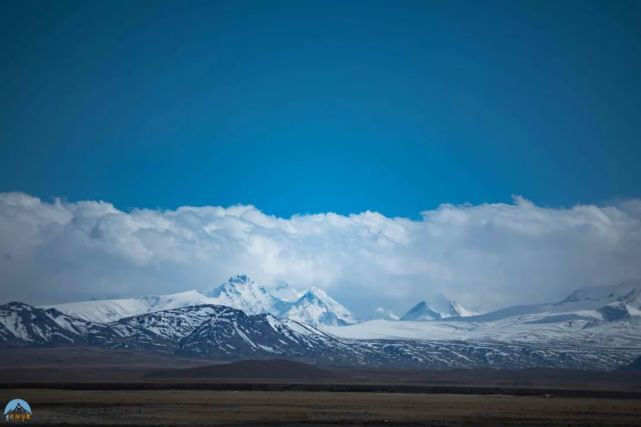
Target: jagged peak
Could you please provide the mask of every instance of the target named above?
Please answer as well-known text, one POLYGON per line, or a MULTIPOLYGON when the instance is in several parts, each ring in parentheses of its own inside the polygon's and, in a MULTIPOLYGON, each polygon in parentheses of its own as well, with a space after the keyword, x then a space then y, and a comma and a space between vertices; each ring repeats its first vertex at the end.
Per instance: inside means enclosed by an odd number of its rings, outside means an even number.
POLYGON ((441 318, 441 314, 437 312, 430 307, 424 299, 418 303, 408 311, 405 315, 401 317, 401 320, 429 320, 427 319, 437 320, 441 318))
POLYGON ((238 285, 247 284, 254 283, 254 282, 248 275, 242 274, 237 274, 232 276, 228 279, 227 283, 234 284, 240 284, 238 285))
POLYGON ((255 290, 266 295, 268 293, 266 289, 258 284, 248 276, 243 274, 237 274, 232 276, 226 281, 211 291, 206 293, 207 296, 213 297, 217 297, 224 293, 234 293, 245 292, 242 290, 248 289, 255 290))
POLYGON ((308 295, 317 297, 321 299, 331 299, 327 293, 322 289, 314 286, 310 287, 305 293, 305 295, 308 295))

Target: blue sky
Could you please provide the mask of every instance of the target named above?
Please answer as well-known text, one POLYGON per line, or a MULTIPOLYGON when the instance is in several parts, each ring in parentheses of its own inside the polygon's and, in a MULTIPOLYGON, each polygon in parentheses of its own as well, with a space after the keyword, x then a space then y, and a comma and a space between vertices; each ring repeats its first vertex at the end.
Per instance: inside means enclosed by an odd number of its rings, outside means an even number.
POLYGON ((125 210, 135 207, 171 209, 183 205, 253 204, 266 213, 287 217, 296 213, 377 211, 389 216, 414 217, 443 203, 506 202, 519 193, 543 206, 568 206, 624 199, 641 196, 641 2, 576 1, 310 2, 5 1, 0 4, 0 98, 0 191, 20 191, 49 200, 56 195, 72 200, 106 200, 125 210))

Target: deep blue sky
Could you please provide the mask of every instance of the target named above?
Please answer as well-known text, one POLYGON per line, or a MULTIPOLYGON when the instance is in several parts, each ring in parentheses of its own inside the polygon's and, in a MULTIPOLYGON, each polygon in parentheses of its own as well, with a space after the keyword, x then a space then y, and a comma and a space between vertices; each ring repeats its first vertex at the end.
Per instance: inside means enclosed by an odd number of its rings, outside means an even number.
POLYGON ((116 1, 19 1, 0 1, 0 191, 22 191, 45 198, 100 199, 114 202, 119 208, 250 203, 271 214, 288 216, 294 213, 333 211, 343 213, 377 210, 388 215, 413 216, 440 203, 509 201, 512 194, 521 194, 542 205, 559 206, 641 196, 641 2, 473 1, 204 2, 116 1))

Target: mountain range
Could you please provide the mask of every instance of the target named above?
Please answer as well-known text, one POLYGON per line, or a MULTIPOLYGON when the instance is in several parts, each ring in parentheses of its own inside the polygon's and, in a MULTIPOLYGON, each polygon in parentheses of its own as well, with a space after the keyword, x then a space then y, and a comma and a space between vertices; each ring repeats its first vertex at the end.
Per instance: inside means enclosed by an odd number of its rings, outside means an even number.
MULTIPOLYGON (((55 308, 67 314, 96 322, 108 323, 130 316, 183 307, 208 304, 229 306, 243 311, 248 314, 256 314, 269 313, 279 317, 288 318, 317 326, 344 326, 360 322, 350 311, 327 294, 324 290, 314 287, 302 292, 283 282, 272 288, 259 285, 246 275, 236 275, 212 290, 202 292, 196 290, 192 290, 174 294, 138 297, 125 299, 93 300, 46 306, 43 308, 55 308)), ((400 320, 433 320, 469 316, 473 314, 454 301, 448 299, 441 294, 430 300, 430 305, 422 301, 404 315, 400 320)), ((388 310, 378 308, 375 317, 398 320, 398 316, 388 310)))
POLYGON ((454 311, 444 311, 430 300, 431 306, 425 302, 410 310, 403 320, 376 319, 358 323, 345 308, 318 289, 299 292, 283 284, 278 287, 290 295, 277 297, 245 276, 235 276, 215 289, 205 293, 194 291, 162 296, 74 303, 39 308, 16 302, 0 306, 0 347, 58 346, 97 346, 113 349, 133 349, 217 360, 233 360, 253 358, 280 358, 332 365, 450 368, 469 367, 555 367, 593 369, 614 369, 629 364, 641 354, 641 282, 628 282, 617 285, 577 291, 557 303, 517 306, 478 315, 464 316, 454 311), (432 319, 424 315, 434 313, 432 319))
POLYGON ((258 284, 245 275, 236 275, 206 295, 214 299, 210 303, 230 306, 244 311, 249 314, 269 313, 280 317, 287 318, 313 325, 340 326, 356 323, 356 319, 349 310, 333 299, 324 290, 314 287, 302 293, 281 282, 273 292, 258 284))
POLYGON ((517 343, 533 345, 584 346, 610 346, 614 348, 638 348, 641 344, 641 281, 630 281, 616 285, 577 290, 566 298, 556 303, 517 306, 509 307, 478 315, 463 317, 438 318, 438 313, 431 321, 416 321, 428 318, 430 308, 420 303, 404 317, 405 321, 373 320, 341 328, 327 327, 328 331, 345 338, 358 339, 450 340, 517 343))
POLYGON ((85 346, 97 346, 109 349, 126 349, 203 358, 220 361, 279 358, 302 361, 327 366, 351 366, 421 368, 460 368, 491 367, 495 368, 556 367, 591 369, 610 369, 628 365, 639 353, 637 349, 595 348, 576 346, 538 346, 528 344, 454 340, 356 339, 344 338, 290 319, 280 319, 270 314, 247 315, 243 311, 223 306, 199 305, 148 313, 123 319, 107 324, 92 322, 67 315, 55 309, 45 309, 14 302, 0 306, 0 347, 85 346))
POLYGON ((269 313, 279 317, 292 319, 313 325, 340 326, 356 323, 355 317, 343 306, 321 289, 313 287, 302 293, 282 281, 272 290, 258 284, 246 275, 236 275, 231 277, 224 283, 212 290, 205 292, 194 290, 168 295, 138 297, 125 299, 97 300, 51 305, 43 308, 53 308, 69 315, 97 322, 108 323, 127 317, 154 312, 198 305, 221 305, 236 308, 248 314, 260 314, 269 313))

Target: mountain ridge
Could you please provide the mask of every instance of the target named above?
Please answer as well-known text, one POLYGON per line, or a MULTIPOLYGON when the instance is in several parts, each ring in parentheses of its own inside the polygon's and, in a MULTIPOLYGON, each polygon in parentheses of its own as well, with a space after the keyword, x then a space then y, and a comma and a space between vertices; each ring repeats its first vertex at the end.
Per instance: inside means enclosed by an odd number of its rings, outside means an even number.
POLYGON ((353 324, 356 320, 349 310, 332 298, 322 289, 313 287, 302 294, 281 281, 277 287, 281 293, 288 293, 290 299, 296 294, 297 298, 288 300, 275 297, 268 288, 260 285, 246 275, 238 274, 231 277, 224 283, 205 293, 196 290, 192 290, 171 294, 118 299, 94 300, 43 306, 43 308, 53 308, 69 315, 100 323, 107 323, 134 316, 177 308, 201 305, 222 305, 232 307, 250 314, 270 313, 277 316, 290 318, 314 325, 335 326, 353 324))
POLYGON ((279 319, 270 314, 248 315, 239 310, 222 306, 193 306, 139 315, 109 324, 95 324, 71 317, 54 309, 43 309, 17 303, 0 306, 0 347, 57 347, 91 345, 109 349, 150 351, 177 356, 188 356, 212 360, 285 359, 313 363, 322 366, 347 366, 432 368, 436 369, 486 367, 502 368, 555 367, 586 369, 611 369, 630 364, 638 356, 640 347, 630 348, 588 347, 581 345, 570 345, 554 347, 519 343, 480 341, 459 341, 448 339, 430 341, 416 340, 358 340, 341 337, 289 319, 279 319), (176 324, 184 328, 174 337, 167 334, 176 324), (33 320, 38 326, 48 322, 48 328, 30 327, 33 320), (51 319, 63 316, 65 322, 55 322, 51 319), (70 331, 78 321, 82 327, 70 331))
MULTIPOLYGON (((0 305, 0 347, 93 345, 113 349, 135 349, 221 360, 286 358, 330 365, 465 367, 562 367, 612 369, 629 363, 641 354, 641 281, 577 291, 556 303, 508 307, 481 315, 466 317, 454 316, 428 320, 374 320, 343 326, 338 322, 323 318, 327 303, 331 313, 341 313, 340 308, 330 306, 335 302, 321 289, 310 289, 293 302, 282 302, 284 307, 297 307, 297 303, 312 314, 312 320, 326 321, 321 327, 267 313, 251 314, 235 308, 216 304, 189 304, 202 300, 209 302, 214 299, 196 291, 168 295, 133 299, 145 310, 157 309, 167 305, 189 305, 163 310, 151 311, 110 322, 93 322, 50 307, 38 308, 17 302, 0 305)), ((240 278, 234 287, 249 284, 249 278, 240 278)), ((424 302, 417 305, 419 313, 431 308, 424 302)), ((241 288, 236 295, 244 295, 241 288)))

